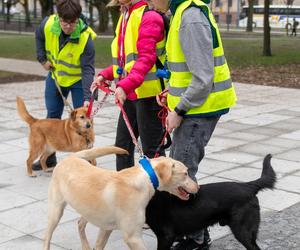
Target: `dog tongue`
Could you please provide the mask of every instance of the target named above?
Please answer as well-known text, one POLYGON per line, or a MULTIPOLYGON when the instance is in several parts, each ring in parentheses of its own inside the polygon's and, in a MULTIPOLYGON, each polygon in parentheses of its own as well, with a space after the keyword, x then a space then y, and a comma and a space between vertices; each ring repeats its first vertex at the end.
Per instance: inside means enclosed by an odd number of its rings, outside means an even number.
POLYGON ((181 196, 185 199, 189 199, 189 193, 188 193, 181 187, 178 188, 178 189, 181 196))

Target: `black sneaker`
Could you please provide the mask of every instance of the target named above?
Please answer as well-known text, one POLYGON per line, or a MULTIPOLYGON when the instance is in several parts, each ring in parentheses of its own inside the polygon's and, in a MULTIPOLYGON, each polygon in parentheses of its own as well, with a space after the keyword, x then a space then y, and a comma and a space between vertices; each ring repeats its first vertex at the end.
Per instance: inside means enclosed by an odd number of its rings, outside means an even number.
POLYGON ((187 238, 188 239, 183 239, 170 249, 173 250, 209 250, 210 244, 211 246, 211 242, 210 238, 205 240, 204 242, 200 244, 194 241, 193 239, 187 238))
MULTIPOLYGON (((48 168, 50 168, 55 167, 57 163, 56 154, 57 153, 54 153, 48 157, 46 161, 46 164, 48 168)), ((32 170, 37 171, 42 170, 42 165, 41 167, 40 161, 36 161, 38 162, 33 163, 32 168, 32 170)))

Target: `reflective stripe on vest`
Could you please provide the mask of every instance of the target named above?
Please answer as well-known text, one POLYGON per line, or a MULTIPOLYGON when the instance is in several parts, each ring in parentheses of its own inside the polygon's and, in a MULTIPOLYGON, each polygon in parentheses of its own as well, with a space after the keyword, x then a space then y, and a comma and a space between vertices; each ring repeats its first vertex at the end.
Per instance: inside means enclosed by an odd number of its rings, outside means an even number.
MULTIPOLYGON (((227 80, 220 82, 213 83, 213 86, 211 90, 211 94, 212 93, 223 91, 232 88, 232 82, 230 78, 229 80, 227 80)), ((170 94, 174 96, 180 96, 186 91, 187 87, 169 87, 169 94, 170 94)))
POLYGON ((93 40, 96 36, 96 33, 89 27, 84 31, 80 35, 79 42, 77 43, 68 42, 60 51, 59 48, 59 35, 55 34, 51 31, 52 25, 54 25, 56 15, 51 15, 48 19, 45 25, 44 31, 45 35, 45 44, 46 54, 48 59, 53 65, 55 69, 56 78, 59 85, 63 87, 68 87, 81 80, 82 74, 80 62, 80 58, 83 52, 90 35, 93 40))
POLYGON ((61 64, 70 68, 81 68, 81 66, 79 65, 71 64, 62 60, 57 60, 54 58, 55 57, 51 55, 51 52, 47 50, 46 53, 50 58, 51 56, 51 61, 55 63, 56 64, 61 64))
MULTIPOLYGON (((145 5, 144 5, 134 10, 133 10, 129 17, 126 28, 125 38, 124 45, 126 55, 125 56, 125 64, 124 69, 125 75, 130 72, 134 64, 138 58, 138 53, 136 45, 138 38, 138 33, 140 24, 144 13, 145 5)), ((156 64, 151 69, 146 75, 142 84, 135 91, 138 98, 143 98, 155 96, 162 91, 161 83, 159 79, 156 75, 156 64)), ((119 75, 117 74, 117 70, 119 66, 118 57, 118 52, 119 48, 118 43, 120 31, 123 15, 121 15, 116 29, 116 35, 113 41, 111 46, 112 54, 113 68, 114 80, 117 82, 119 79, 119 75)), ((163 64, 165 60, 165 38, 156 44, 156 55, 163 64)))
MULTIPOLYGON (((168 62, 168 68, 170 71, 177 72, 189 72, 188 66, 187 66, 186 62, 168 62)), ((225 64, 226 64, 226 60, 224 55, 222 56, 220 56, 214 57, 214 66, 221 66, 225 64)))
POLYGON ((207 5, 203 2, 199 0, 188 0, 183 2, 178 6, 172 19, 167 42, 166 47, 168 59, 168 68, 171 72, 171 76, 169 80, 169 86, 168 105, 172 111, 180 101, 182 95, 187 89, 192 80, 192 74, 189 70, 183 51, 182 51, 179 39, 179 30, 181 23, 182 14, 191 4, 198 6, 200 12, 202 7, 207 9, 208 15, 210 22, 216 30, 219 47, 213 48, 214 66, 214 78, 211 86, 211 90, 206 100, 205 99, 201 106, 190 109, 186 114, 200 114, 213 112, 231 107, 236 103, 236 96, 230 75, 230 72, 224 54, 219 31, 217 25, 211 12, 207 5))

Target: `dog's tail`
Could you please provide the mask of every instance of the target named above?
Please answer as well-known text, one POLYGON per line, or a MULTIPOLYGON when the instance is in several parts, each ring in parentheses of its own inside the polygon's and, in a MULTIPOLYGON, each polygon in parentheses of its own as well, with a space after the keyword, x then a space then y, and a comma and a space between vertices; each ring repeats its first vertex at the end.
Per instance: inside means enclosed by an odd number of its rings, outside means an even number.
POLYGON ((18 113, 21 118, 30 125, 34 123, 34 122, 38 120, 39 119, 37 119, 30 115, 26 108, 25 104, 22 98, 18 96, 16 97, 17 109, 18 113))
POLYGON ((276 174, 274 170, 271 165, 271 160, 272 156, 273 155, 269 154, 265 156, 263 163, 263 168, 262 173, 260 178, 254 181, 249 182, 247 183, 255 187, 255 193, 258 193, 260 190, 265 189, 273 189, 276 182, 276 174))
POLYGON ((73 154, 75 156, 89 161, 105 155, 114 154, 127 154, 128 156, 128 152, 124 149, 114 146, 106 146, 104 147, 97 147, 80 151, 73 154))

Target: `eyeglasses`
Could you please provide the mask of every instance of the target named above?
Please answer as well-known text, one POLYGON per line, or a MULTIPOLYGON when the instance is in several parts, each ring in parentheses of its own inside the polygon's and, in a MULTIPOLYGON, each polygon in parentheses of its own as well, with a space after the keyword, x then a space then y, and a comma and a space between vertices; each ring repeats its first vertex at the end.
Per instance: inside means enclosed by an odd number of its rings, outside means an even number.
POLYGON ((78 19, 77 19, 73 21, 68 21, 64 20, 61 18, 59 18, 60 24, 63 26, 74 26, 78 24, 78 19))

